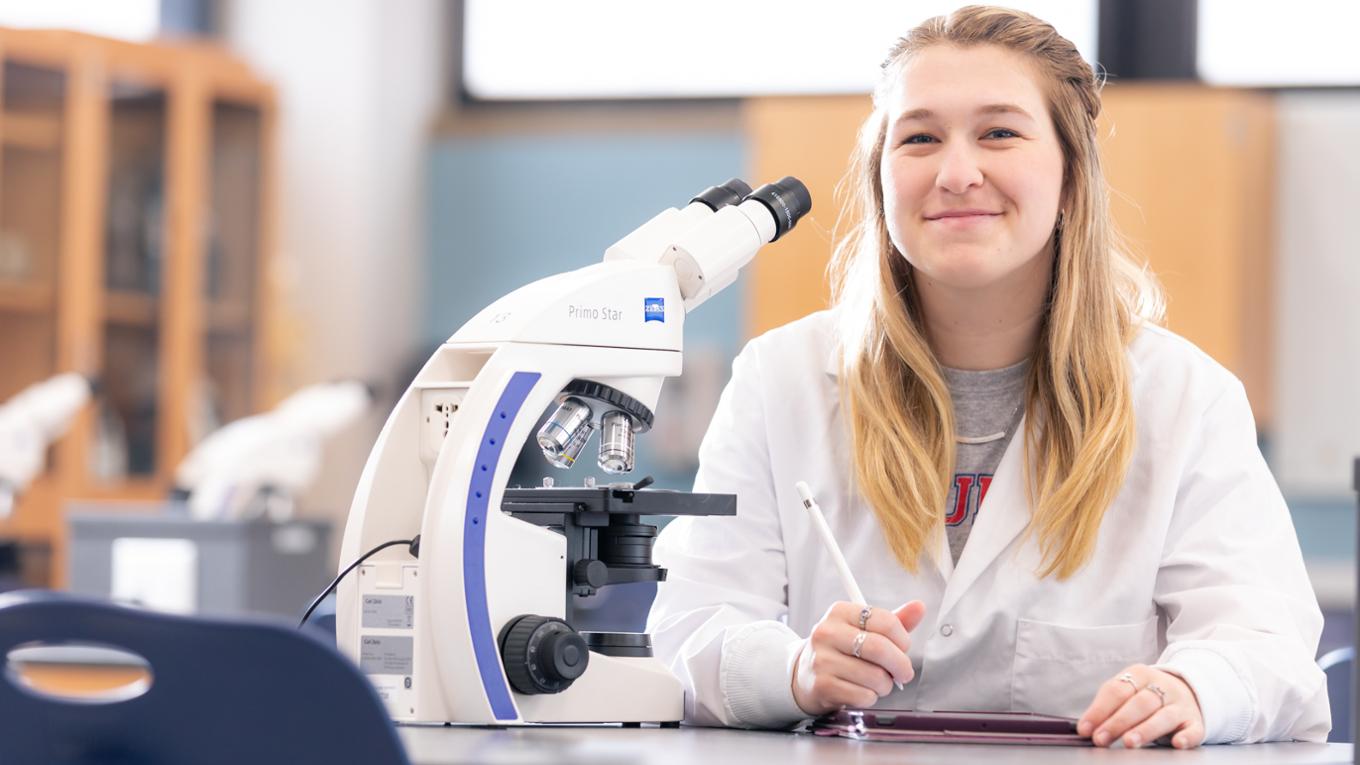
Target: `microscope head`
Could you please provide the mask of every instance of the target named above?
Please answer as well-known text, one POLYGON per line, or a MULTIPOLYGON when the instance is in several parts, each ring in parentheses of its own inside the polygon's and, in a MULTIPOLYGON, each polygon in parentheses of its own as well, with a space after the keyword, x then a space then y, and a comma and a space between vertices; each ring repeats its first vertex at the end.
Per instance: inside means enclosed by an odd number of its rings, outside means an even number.
MULTIPOLYGON (((813 202, 805 185, 796 178, 787 177, 752 190, 745 182, 735 178, 699 193, 683 211, 669 210, 649 221, 607 250, 605 260, 656 258, 674 268, 687 313, 734 281, 738 273, 763 244, 774 241, 790 231, 811 208, 813 202)), ((572 381, 558 398, 558 407, 539 430, 536 439, 550 465, 564 469, 571 468, 596 430, 601 433, 597 466, 608 474, 625 474, 633 471, 636 435, 651 429, 653 414, 646 404, 609 385, 580 379, 572 381)))

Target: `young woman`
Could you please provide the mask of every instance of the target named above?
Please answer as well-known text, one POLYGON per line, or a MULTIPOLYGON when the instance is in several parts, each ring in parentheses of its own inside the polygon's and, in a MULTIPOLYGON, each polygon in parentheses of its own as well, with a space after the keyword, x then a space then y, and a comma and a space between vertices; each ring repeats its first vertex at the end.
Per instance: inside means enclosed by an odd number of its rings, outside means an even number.
POLYGON ((1040 20, 1016 11, 973 6, 923 23, 895 46, 885 64, 849 179, 859 221, 835 253, 835 307, 770 332, 743 349, 701 450, 696 490, 737 494, 737 518, 680 518, 662 532, 655 559, 670 570, 650 617, 656 650, 687 685, 687 719, 702 724, 777 728, 843 706, 1036 712, 1074 717, 1097 745, 1141 746, 1161 739, 1183 749, 1209 743, 1324 739, 1331 725, 1324 679, 1313 661, 1322 621, 1285 503, 1256 445, 1253 417, 1240 381, 1188 342, 1157 326, 1162 298, 1153 281, 1117 249, 1095 138, 1100 83, 1073 45, 1040 20), (850 603, 793 487, 809 482, 872 608, 850 603))

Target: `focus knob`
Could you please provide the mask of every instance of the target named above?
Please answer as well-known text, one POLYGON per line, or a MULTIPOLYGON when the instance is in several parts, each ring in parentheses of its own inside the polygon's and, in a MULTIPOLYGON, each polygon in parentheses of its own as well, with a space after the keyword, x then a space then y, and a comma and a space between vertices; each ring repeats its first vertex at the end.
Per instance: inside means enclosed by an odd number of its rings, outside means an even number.
POLYGON ((583 674, 588 664, 589 650, 584 639, 564 621, 556 618, 533 615, 524 615, 514 618, 502 629, 499 642, 508 681, 515 690, 524 694, 558 693, 569 687, 574 680, 583 674))
POLYGON ((594 559, 578 560, 573 570, 573 579, 575 584, 579 586, 589 586, 597 589, 605 586, 608 582, 608 566, 600 560, 594 559))

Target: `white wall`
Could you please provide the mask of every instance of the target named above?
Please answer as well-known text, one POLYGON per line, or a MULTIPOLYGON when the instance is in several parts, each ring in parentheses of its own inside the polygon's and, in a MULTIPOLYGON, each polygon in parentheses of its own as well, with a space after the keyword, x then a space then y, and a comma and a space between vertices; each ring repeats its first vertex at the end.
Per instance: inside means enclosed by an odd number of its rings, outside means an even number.
POLYGON ((278 146, 278 264, 285 281, 283 309, 299 335, 297 354, 281 372, 289 387, 340 377, 358 377, 387 387, 380 409, 342 435, 328 451, 325 472, 303 503, 303 513, 345 519, 361 467, 396 394, 391 387, 418 348, 422 290, 419 280, 425 258, 425 171, 428 132, 443 99, 444 4, 438 0, 407 0, 393 4, 358 0, 231 0, 221 9, 225 41, 277 88, 280 107, 278 146))
POLYGON ((1356 143, 1360 136, 1360 96, 1353 92, 1280 94, 1278 115, 1277 284, 1276 385, 1274 471, 1287 494, 1342 497, 1350 492, 1351 460, 1360 454, 1360 154, 1356 143))

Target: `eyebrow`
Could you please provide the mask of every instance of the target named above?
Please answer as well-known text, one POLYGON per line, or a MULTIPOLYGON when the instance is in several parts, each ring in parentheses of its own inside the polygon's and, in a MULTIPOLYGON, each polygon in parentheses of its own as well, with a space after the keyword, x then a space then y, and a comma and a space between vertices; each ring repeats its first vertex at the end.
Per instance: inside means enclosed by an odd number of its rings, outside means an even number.
MULTIPOLYGON (((1017 114, 1031 120, 1035 119, 1029 113, 1018 105, 1006 103, 996 103, 982 106, 976 110, 975 114, 991 114, 1010 113, 1017 114)), ((926 120, 935 116, 934 112, 928 109, 921 108, 905 112, 894 121, 894 125, 913 120, 926 120)))

